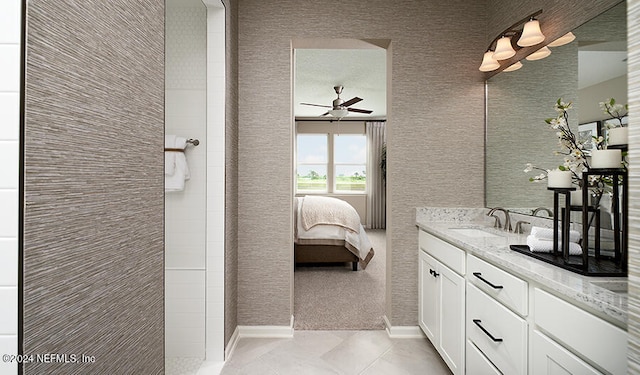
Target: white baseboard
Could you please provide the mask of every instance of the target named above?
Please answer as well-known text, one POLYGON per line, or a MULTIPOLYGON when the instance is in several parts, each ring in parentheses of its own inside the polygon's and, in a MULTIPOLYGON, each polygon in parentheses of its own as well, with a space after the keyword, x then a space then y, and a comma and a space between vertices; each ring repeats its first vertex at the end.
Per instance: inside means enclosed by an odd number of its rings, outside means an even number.
POLYGON ((231 357, 231 356, 237 345, 240 336, 238 327, 236 325, 236 328, 233 333, 225 349, 224 358, 225 361, 228 361, 231 357))
POLYGON ((389 321, 386 315, 384 317, 385 329, 387 333, 390 338, 397 338, 401 339, 408 338, 427 338, 419 327, 420 326, 392 326, 389 321))
POLYGON ((238 326, 237 329, 239 334, 239 338, 246 337, 278 338, 292 338, 294 333, 293 323, 295 319, 291 316, 290 326, 238 326))

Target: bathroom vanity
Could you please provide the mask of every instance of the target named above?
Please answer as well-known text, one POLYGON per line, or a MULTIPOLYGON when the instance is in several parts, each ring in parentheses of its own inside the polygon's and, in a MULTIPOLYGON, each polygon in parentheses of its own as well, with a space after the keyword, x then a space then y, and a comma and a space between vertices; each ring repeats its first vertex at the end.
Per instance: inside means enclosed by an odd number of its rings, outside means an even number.
POLYGON ((419 249, 419 325, 454 374, 627 374, 627 348, 626 315, 627 307, 626 278, 588 277, 574 273, 510 250, 508 245, 524 243, 527 234, 516 234, 486 227, 477 208, 465 213, 464 209, 448 211, 446 222, 418 210, 417 218, 419 249))

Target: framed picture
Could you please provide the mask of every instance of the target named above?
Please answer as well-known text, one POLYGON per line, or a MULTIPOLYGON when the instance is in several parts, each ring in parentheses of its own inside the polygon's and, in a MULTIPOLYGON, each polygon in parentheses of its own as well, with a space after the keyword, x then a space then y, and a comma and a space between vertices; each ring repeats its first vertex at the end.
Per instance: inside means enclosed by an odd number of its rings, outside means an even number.
POLYGON ((600 135, 601 125, 600 121, 591 122, 578 125, 578 129, 577 140, 584 145, 584 150, 589 151, 594 148, 593 137, 597 137, 600 135))

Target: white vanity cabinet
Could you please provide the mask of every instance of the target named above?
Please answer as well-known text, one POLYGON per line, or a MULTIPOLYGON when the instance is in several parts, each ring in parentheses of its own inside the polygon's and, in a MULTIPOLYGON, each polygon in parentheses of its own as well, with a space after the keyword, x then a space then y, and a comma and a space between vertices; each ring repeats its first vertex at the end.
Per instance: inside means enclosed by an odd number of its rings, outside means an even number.
POLYGON ((463 276, 466 252, 420 230, 419 271, 419 325, 449 367, 453 374, 464 374, 465 362, 464 319, 465 313, 465 282, 463 276))
POLYGON ((594 373, 621 374, 627 374, 627 332, 589 313, 584 310, 541 289, 534 288, 533 312, 535 324, 531 354, 533 374, 590 374, 594 373), (593 367, 602 368, 601 372, 593 367), (586 361, 591 362, 594 366, 589 365, 586 361))
POLYGON ((477 250, 470 253, 420 229, 419 237, 419 325, 454 374, 556 375, 561 374, 627 374, 627 331, 598 316, 596 311, 581 307, 580 303, 555 292, 539 278, 533 278, 511 270, 501 261, 490 263, 477 250))

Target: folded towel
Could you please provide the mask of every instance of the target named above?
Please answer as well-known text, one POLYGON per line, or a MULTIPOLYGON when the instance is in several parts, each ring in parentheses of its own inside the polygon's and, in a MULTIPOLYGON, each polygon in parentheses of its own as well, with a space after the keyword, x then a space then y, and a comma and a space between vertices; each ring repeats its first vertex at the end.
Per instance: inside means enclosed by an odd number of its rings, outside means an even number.
MULTIPOLYGON (((554 233, 552 228, 548 228, 538 227, 535 226, 531 228, 531 235, 539 239, 544 240, 553 240, 554 233)), ((569 230, 569 241, 575 243, 579 242, 581 237, 580 232, 573 230, 569 230)), ((559 238, 561 238, 561 232, 558 232, 559 238)))
MULTIPOLYGON (((185 181, 190 179, 190 173, 184 152, 170 151, 165 151, 165 191, 184 191, 185 181)), ((175 148, 184 149, 186 146, 186 138, 168 135, 165 138, 165 147, 170 148, 175 148)))
MULTIPOLYGON (((552 240, 546 240, 537 238, 530 234, 527 238, 527 244, 532 252, 552 252, 553 250, 554 244, 552 240)), ((582 249, 579 244, 574 242, 569 242, 569 255, 582 255, 582 249)), ((562 243, 561 242, 557 248, 561 251, 562 249, 562 243)))

